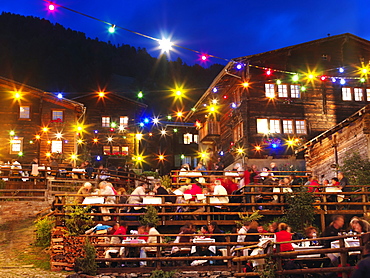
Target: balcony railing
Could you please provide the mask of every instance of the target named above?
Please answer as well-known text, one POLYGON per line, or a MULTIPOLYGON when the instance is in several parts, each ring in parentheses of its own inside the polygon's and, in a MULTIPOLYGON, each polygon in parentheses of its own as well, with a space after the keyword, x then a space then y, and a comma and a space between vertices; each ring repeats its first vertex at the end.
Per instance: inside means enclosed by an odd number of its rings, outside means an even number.
POLYGON ((220 123, 217 121, 206 121, 203 126, 199 131, 200 142, 201 141, 214 140, 220 136, 220 123))

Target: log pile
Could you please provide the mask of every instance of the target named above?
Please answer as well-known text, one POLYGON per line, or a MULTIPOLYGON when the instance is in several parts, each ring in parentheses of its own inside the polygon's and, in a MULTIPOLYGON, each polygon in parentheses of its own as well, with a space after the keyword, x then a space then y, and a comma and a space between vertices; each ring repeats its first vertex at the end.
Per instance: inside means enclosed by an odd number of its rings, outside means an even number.
MULTIPOLYGON (((54 271, 72 271, 74 267, 75 259, 79 257, 84 257, 84 252, 83 248, 85 237, 83 236, 72 236, 68 235, 67 230, 63 227, 57 227, 52 230, 51 246, 50 247, 51 252, 50 256, 51 262, 51 270, 54 271)), ((105 237, 94 237, 89 239, 91 239, 93 244, 100 243, 105 243, 105 237)), ((97 257, 104 257, 104 248, 97 247, 97 257)))

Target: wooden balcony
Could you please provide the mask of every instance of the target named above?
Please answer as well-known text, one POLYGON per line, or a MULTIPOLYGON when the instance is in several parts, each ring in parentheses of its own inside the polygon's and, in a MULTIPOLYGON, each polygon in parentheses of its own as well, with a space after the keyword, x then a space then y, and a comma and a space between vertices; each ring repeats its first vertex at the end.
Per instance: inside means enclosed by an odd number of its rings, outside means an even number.
POLYGON ((220 123, 217 121, 206 121, 203 126, 199 131, 199 136, 200 142, 205 143, 208 141, 212 142, 211 143, 218 139, 220 136, 220 123))

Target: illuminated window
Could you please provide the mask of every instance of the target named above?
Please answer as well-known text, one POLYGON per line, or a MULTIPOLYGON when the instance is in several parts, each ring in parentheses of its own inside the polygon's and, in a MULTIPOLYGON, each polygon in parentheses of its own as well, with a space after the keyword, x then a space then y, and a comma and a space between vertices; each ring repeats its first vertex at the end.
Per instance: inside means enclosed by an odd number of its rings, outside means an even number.
POLYGON ((243 136, 243 123, 240 123, 236 125, 233 131, 233 136, 234 134, 233 138, 234 142, 236 142, 240 140, 243 136))
POLYGON ((193 137, 194 141, 193 139, 194 143, 199 144, 199 136, 196 134, 194 134, 193 137))
POLYGON ((63 117, 64 115, 63 110, 52 110, 52 120, 55 121, 61 121, 61 122, 63 121, 63 117))
POLYGON ((102 118, 102 127, 110 127, 110 117, 104 116, 102 118))
POLYGON ((55 140, 51 141, 51 152, 54 153, 62 153, 63 151, 63 141, 59 140, 55 140))
POLYGON ((298 85, 292 85, 290 86, 291 92, 291 98, 300 98, 300 86, 298 85))
POLYGON ((273 119, 275 120, 270 120, 270 133, 281 133, 280 124, 280 120, 277 120, 273 119))
POLYGON ((128 125, 128 117, 126 116, 121 116, 120 119, 120 126, 123 127, 127 127, 128 125))
POLYGON ((112 146, 112 153, 115 154, 119 153, 120 151, 120 147, 118 146, 112 146))
POLYGON ((30 106, 20 106, 19 109, 19 118, 22 119, 30 119, 30 106))
POLYGON ((363 99, 363 89, 361 88, 354 88, 354 100, 357 101, 362 101, 363 99))
POLYGON ((266 119, 257 119, 257 133, 260 133, 265 134, 269 133, 268 122, 268 120, 266 119))
POLYGON ((265 84, 265 96, 270 98, 274 98, 275 96, 275 84, 265 84))
POLYGON ((344 87, 342 89, 342 100, 347 101, 348 101, 352 100, 351 89, 352 88, 344 87))
POLYGON ((193 141, 193 134, 187 133, 183 135, 183 144, 191 144, 193 141))
POLYGON ((291 134, 295 133, 293 131, 293 120, 283 120, 283 132, 287 134, 291 134))
POLYGON ((128 155, 129 149, 129 147, 127 146, 123 146, 122 149, 122 155, 128 155))
POLYGON ((103 146, 103 154, 106 155, 110 155, 111 154, 111 150, 110 146, 103 146))
POLYGON ((307 134, 305 120, 296 120, 295 122, 296 134, 307 134))
POLYGON ((13 138, 15 139, 11 139, 10 144, 10 154, 18 154, 18 153, 23 151, 23 138, 13 138))
POLYGON ((370 89, 366 89, 367 102, 368 101, 370 101, 370 89))
POLYGON ((281 85, 278 85, 278 97, 285 98, 289 97, 288 96, 288 89, 287 85, 283 84, 279 84, 281 85))

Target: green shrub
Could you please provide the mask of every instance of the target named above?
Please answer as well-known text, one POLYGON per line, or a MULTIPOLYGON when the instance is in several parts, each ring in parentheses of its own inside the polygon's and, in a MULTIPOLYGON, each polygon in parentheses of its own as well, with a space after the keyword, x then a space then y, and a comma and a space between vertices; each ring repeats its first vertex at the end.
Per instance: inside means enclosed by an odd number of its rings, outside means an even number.
POLYGON ((158 217, 158 213, 156 209, 152 206, 149 206, 146 213, 140 217, 139 221, 141 225, 155 224, 155 227, 160 219, 158 217))
POLYGON ((85 255, 83 258, 76 258, 75 265, 75 270, 77 271, 81 271, 86 274, 94 276, 97 274, 97 264, 95 260, 96 258, 96 251, 95 247, 91 244, 88 238, 85 238, 85 242, 83 247, 85 255))
POLYGON ((175 271, 169 271, 157 270, 153 270, 151 273, 150 277, 148 278, 173 278, 175 273, 177 272, 175 271))
POLYGON ((76 205, 69 205, 64 207, 66 217, 65 220, 65 226, 67 227, 69 235, 78 235, 85 234, 83 233, 94 225, 94 223, 91 216, 86 213, 88 213, 90 208, 89 206, 85 207, 80 206, 76 205))
POLYGON ((36 240, 35 244, 38 246, 45 248, 49 246, 50 246, 51 238, 51 232, 54 227, 55 223, 55 218, 53 217, 44 217, 46 218, 36 220, 35 222, 36 234, 36 240))

